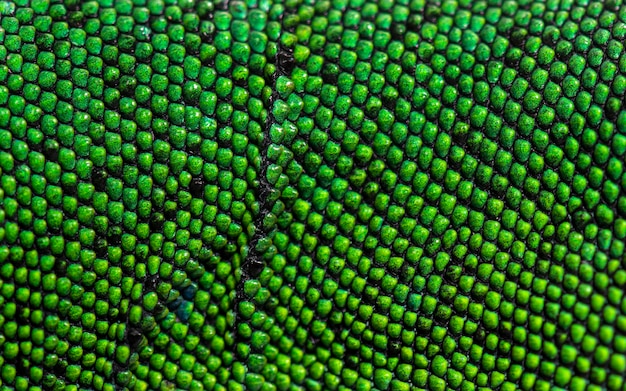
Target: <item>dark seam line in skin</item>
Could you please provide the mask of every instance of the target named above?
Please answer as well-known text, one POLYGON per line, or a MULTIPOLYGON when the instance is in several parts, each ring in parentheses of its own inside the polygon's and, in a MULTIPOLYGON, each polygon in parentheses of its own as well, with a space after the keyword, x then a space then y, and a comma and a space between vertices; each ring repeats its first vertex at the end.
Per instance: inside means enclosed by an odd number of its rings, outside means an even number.
MULTIPOLYGON (((285 75, 289 76, 295 67, 295 61, 292 48, 285 47, 277 42, 277 51, 273 59, 276 68, 274 73, 260 75, 264 80, 266 85, 270 87, 271 91, 266 101, 261 95, 261 100, 266 113, 265 121, 258 121, 262 131, 262 137, 258 146, 259 150, 258 186, 255 195, 259 205, 258 213, 253 218, 252 225, 254 230, 246 247, 239 250, 242 257, 240 268, 241 273, 235 289, 235 295, 233 305, 234 324, 238 324, 238 303, 245 297, 244 286, 248 280, 257 278, 265 268, 266 262, 263 258, 266 249, 258 248, 259 242, 263 239, 271 239, 274 228, 268 231, 264 227, 264 219, 272 213, 272 209, 279 198, 272 195, 275 190, 273 185, 267 180, 267 170, 270 163, 267 156, 270 144, 270 131, 276 120, 273 115, 273 108, 275 101, 279 98, 276 86, 278 77, 285 75)), ((240 341, 240 334, 234 329, 234 350, 240 341)))
MULTIPOLYGON (((235 329, 238 323, 239 311, 238 307, 240 302, 246 298, 244 287, 246 282, 259 276, 265 267, 265 262, 262 258, 264 253, 257 248, 260 240, 268 237, 270 233, 263 230, 263 222, 265 218, 271 212, 272 206, 268 203, 268 198, 272 191, 272 186, 266 178, 268 164, 266 156, 270 144, 269 139, 270 130, 275 121, 272 115, 272 110, 276 92, 275 85, 278 70, 272 75, 262 74, 265 84, 271 88, 271 93, 266 102, 261 94, 261 99, 266 115, 265 119, 258 122, 261 128, 261 140, 258 144, 259 164, 257 175, 258 184, 254 192, 259 208, 251 223, 253 231, 247 243, 238 249, 241 257, 241 262, 239 267, 240 273, 235 289, 235 293, 232 305, 233 321, 232 329, 233 335, 233 348, 237 353, 237 346, 241 341, 240 333, 235 329)), ((278 54, 273 62, 277 63, 278 54)))

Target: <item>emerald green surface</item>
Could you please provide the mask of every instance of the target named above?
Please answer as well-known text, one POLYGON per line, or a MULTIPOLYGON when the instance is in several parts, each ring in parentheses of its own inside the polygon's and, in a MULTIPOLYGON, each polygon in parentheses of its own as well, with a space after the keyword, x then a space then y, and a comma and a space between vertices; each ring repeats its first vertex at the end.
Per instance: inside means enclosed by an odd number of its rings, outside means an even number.
POLYGON ((183 0, 0 1, 0 390, 225 390, 229 391, 344 390, 626 390, 626 174, 624 170, 626 150, 626 7, 621 0, 476 1, 256 0, 216 2, 183 0))

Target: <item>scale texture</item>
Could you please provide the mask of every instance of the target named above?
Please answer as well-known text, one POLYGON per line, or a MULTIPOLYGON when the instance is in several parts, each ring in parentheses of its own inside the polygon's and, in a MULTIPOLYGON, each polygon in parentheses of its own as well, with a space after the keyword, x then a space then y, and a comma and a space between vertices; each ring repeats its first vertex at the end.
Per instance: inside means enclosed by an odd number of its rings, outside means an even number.
POLYGON ((217 2, 182 0, 0 0, 0 390, 223 390, 227 391, 346 390, 626 390, 626 174, 624 170, 626 150, 626 7, 621 1, 369 0, 257 0, 217 2))

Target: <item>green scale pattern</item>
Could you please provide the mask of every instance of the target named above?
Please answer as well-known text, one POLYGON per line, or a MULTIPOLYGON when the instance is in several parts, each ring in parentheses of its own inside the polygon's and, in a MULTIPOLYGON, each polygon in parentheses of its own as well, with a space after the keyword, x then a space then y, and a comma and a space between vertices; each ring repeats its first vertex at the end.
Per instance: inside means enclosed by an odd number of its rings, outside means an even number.
POLYGON ((247 0, 243 1, 141 0, 0 0, 0 390, 214 390, 218 391, 375 390, 626 390, 626 174, 624 170, 626 150, 626 7, 621 0, 441 0, 247 0))

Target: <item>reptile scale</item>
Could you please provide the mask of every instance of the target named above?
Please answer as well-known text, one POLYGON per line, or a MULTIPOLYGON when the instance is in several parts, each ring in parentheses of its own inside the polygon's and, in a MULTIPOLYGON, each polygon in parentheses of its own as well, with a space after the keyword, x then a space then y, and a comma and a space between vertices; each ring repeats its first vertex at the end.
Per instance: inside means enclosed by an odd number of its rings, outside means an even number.
POLYGON ((218 391, 429 390, 626 390, 626 49, 626 7, 621 0, 439 0, 262 0, 228 1, 156 0, 0 0, 0 390, 214 390, 218 391))

